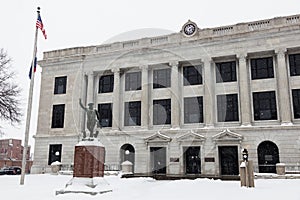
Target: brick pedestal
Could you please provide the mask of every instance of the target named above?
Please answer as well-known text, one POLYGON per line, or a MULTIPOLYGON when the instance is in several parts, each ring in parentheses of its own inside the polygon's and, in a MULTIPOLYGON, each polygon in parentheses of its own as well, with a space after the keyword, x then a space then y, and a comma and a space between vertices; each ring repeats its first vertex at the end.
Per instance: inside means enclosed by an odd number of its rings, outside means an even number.
POLYGON ((103 177, 104 175, 105 150, 104 146, 98 141, 97 141, 91 140, 93 141, 82 141, 78 144, 75 146, 74 163, 74 170, 73 177, 83 177, 88 178, 99 177, 103 177))
POLYGON ((94 138, 85 139, 75 146, 74 163, 74 170, 73 177, 66 185, 64 189, 56 191, 56 195, 60 194, 71 193, 82 193, 94 195, 98 194, 102 194, 108 192, 112 192, 112 188, 104 178, 105 147, 96 139, 94 138))

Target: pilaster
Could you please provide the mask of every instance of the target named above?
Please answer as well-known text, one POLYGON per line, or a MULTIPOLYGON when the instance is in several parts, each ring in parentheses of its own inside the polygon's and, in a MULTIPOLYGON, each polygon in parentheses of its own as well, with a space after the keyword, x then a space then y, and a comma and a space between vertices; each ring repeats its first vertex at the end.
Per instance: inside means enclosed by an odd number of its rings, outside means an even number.
POLYGON ((212 58, 205 58, 203 59, 204 67, 203 66, 204 74, 204 99, 204 103, 203 101, 204 107, 204 122, 206 127, 212 127, 214 126, 215 118, 215 108, 214 110, 215 102, 215 85, 213 82, 213 71, 212 69, 213 65, 213 61, 210 59, 212 58))
POLYGON ((288 75, 288 71, 286 61, 286 57, 285 50, 279 49, 275 51, 277 58, 277 73, 278 79, 277 77, 278 97, 278 101, 281 123, 283 124, 287 124, 291 123, 291 106, 290 102, 289 93, 290 89, 289 88, 288 75))
POLYGON ((168 64, 171 66, 171 111, 172 109, 171 118, 171 122, 172 128, 179 128, 180 126, 180 113, 181 105, 180 100, 181 98, 179 92, 179 75, 178 71, 179 63, 178 61, 173 61, 168 64))
POLYGON ((148 128, 149 124, 149 92, 150 88, 149 88, 151 84, 149 82, 149 76, 148 65, 142 65, 144 66, 140 66, 140 68, 142 71, 142 85, 141 108, 141 127, 144 128, 148 128))
POLYGON ((87 73, 88 80, 87 83, 88 81, 87 90, 87 104, 90 103, 94 103, 94 78, 95 76, 93 71, 91 71, 87 73))
POLYGON ((247 64, 247 55, 245 54, 240 54, 242 55, 238 55, 238 64, 239 70, 238 68, 239 74, 238 80, 239 82, 239 93, 240 105, 241 123, 243 126, 247 126, 251 125, 251 112, 250 93, 250 79, 249 70, 247 64))
POLYGON ((121 104, 120 97, 120 70, 119 68, 115 68, 111 70, 114 74, 114 80, 113 97, 113 106, 112 111, 113 115, 112 128, 114 130, 119 130, 120 126, 120 113, 122 113, 120 110, 120 102, 121 104))

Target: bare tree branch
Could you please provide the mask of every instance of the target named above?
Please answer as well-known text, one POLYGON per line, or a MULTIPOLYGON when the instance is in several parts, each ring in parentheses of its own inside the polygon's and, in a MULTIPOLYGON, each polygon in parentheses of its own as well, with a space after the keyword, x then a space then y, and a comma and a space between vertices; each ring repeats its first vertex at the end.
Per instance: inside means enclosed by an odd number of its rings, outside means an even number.
POLYGON ((20 121, 21 115, 22 117, 20 106, 20 94, 21 90, 17 84, 15 84, 14 80, 15 74, 9 69, 11 68, 10 64, 11 60, 4 51, 3 49, 0 49, 0 119, 5 121, 9 121, 13 124, 15 123, 19 123, 20 121))

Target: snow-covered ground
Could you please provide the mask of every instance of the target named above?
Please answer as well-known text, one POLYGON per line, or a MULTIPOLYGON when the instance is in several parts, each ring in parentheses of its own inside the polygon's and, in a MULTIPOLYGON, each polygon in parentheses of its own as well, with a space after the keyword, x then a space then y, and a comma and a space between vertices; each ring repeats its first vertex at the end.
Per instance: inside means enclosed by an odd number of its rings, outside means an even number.
POLYGON ((205 179, 166 181, 157 181, 151 178, 138 178, 122 179, 117 176, 106 176, 105 180, 112 186, 113 192, 93 196, 88 194, 65 194, 55 195, 55 191, 63 189, 66 183, 73 177, 69 175, 56 175, 44 174, 42 175, 26 175, 25 180, 25 185, 19 186, 20 176, 7 176, 9 175, 0 176, 0 195, 1 199, 18 200, 22 199, 29 200, 48 200, 52 199, 75 200, 87 200, 91 199, 112 200, 158 200, 162 199, 167 200, 180 200, 189 198, 193 199, 226 200, 258 200, 262 199, 279 200, 300 200, 300 179, 261 179, 255 180, 255 188, 240 188, 240 181, 225 181, 205 179))

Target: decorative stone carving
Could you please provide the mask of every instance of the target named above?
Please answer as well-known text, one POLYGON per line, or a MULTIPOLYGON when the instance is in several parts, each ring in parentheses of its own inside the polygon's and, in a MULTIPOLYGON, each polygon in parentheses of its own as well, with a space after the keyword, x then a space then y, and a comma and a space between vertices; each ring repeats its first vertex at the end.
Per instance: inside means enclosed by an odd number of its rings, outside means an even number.
POLYGON ((177 138, 177 141, 180 142, 201 142, 205 141, 206 138, 204 136, 194 132, 192 129, 191 131, 190 131, 187 133, 177 138))
POLYGON ((158 132, 146 138, 144 138, 144 140, 147 144, 149 143, 153 143, 157 142, 162 143, 167 143, 171 141, 172 139, 170 137, 163 134, 161 134, 158 130, 158 132))
POLYGON ((228 129, 225 129, 225 130, 217 134, 212 137, 213 139, 213 141, 217 142, 215 143, 220 143, 225 142, 223 143, 230 142, 236 142, 241 143, 242 139, 243 141, 243 136, 239 134, 233 132, 228 129))

